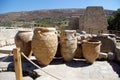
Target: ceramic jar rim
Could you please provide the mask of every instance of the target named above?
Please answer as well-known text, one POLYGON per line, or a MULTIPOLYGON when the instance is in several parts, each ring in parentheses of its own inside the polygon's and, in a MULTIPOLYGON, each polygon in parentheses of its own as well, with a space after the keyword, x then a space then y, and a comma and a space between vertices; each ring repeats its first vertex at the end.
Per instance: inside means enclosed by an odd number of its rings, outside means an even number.
POLYGON ((83 40, 84 43, 94 43, 101 44, 101 41, 99 40, 91 39, 89 40, 83 40))
POLYGON ((77 31, 75 30, 64 30, 64 32, 75 33, 77 31))
POLYGON ((43 29, 50 30, 57 30, 55 28, 51 27, 38 27, 34 29, 42 29, 45 30, 43 29))
POLYGON ((32 32, 32 30, 20 30, 17 32, 32 32))

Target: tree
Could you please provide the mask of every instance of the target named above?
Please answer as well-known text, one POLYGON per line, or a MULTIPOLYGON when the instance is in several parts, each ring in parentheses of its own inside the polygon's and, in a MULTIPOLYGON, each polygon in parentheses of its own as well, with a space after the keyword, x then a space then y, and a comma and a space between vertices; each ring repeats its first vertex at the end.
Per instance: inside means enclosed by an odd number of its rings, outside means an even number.
POLYGON ((114 11, 112 16, 110 16, 107 18, 109 26, 108 25, 108 30, 119 30, 120 32, 120 9, 116 10, 118 11, 114 11))

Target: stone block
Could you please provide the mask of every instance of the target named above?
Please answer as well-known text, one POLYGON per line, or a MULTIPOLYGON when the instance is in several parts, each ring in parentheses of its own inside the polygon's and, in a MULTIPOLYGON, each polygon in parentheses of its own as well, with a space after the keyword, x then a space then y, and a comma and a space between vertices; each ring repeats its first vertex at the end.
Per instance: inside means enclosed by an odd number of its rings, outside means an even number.
POLYGON ((116 47, 115 50, 116 56, 116 60, 120 62, 120 47, 116 47))
POLYGON ((100 35, 102 36, 98 36, 91 38, 93 39, 100 40, 102 44, 101 47, 101 52, 106 53, 110 52, 114 52, 116 47, 116 43, 115 43, 114 39, 110 38, 112 37, 106 36, 104 36, 100 35))
POLYGON ((7 47, 8 45, 12 45, 15 44, 14 39, 7 39, 6 42, 7 47))
POLYGON ((79 30, 82 31, 84 30, 84 17, 85 19, 84 15, 80 15, 79 22, 79 30))
POLYGON ((82 26, 80 26, 80 31, 82 29, 83 30, 87 32, 87 33, 94 34, 103 33, 107 33, 107 27, 108 25, 107 20, 105 16, 105 14, 103 8, 104 7, 99 7, 95 6, 97 7, 87 7, 84 15, 84 22, 82 26))
POLYGON ((115 53, 111 52, 108 52, 108 60, 115 60, 115 53))
POLYGON ((6 41, 4 40, 0 40, 0 47, 2 47, 6 45, 6 41))
POLYGON ((108 54, 106 53, 100 52, 99 55, 98 59, 107 59, 108 58, 108 54))

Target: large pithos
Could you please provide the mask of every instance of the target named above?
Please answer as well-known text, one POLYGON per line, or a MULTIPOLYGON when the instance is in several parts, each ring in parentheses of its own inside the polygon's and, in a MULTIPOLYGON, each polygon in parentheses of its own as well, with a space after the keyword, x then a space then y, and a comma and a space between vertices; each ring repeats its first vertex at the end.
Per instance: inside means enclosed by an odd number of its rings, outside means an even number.
POLYGON ((101 41, 95 40, 84 40, 82 44, 82 49, 84 58, 90 63, 92 63, 98 58, 100 51, 101 41))
POLYGON ((58 39, 56 33, 56 29, 54 28, 48 28, 38 27, 40 28, 35 28, 33 37, 32 42, 32 50, 34 55, 39 63, 40 64, 46 66, 49 64, 50 64, 50 63, 53 59, 56 53, 58 44, 58 39))
POLYGON ((14 40, 15 38, 15 43, 16 47, 20 48, 20 51, 24 53, 27 57, 30 57, 32 53, 31 48, 31 43, 33 35, 33 31, 27 30, 21 30, 23 31, 18 31, 17 34, 16 33, 14 40))
POLYGON ((77 42, 76 31, 74 30, 62 30, 60 36, 60 40, 61 50, 61 54, 65 61, 71 61, 75 55, 75 52, 77 48, 77 42))

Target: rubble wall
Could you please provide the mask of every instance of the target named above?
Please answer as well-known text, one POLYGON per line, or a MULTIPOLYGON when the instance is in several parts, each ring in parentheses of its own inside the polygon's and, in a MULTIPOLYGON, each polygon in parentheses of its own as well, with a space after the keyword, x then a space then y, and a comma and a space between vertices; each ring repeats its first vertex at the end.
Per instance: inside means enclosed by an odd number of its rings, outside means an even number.
POLYGON ((107 27, 108 25, 106 17, 105 19, 105 14, 103 8, 104 7, 87 7, 84 15, 84 24, 82 25, 85 25, 81 28, 84 28, 82 30, 87 32, 88 33, 94 34, 103 33, 107 33, 107 27))

